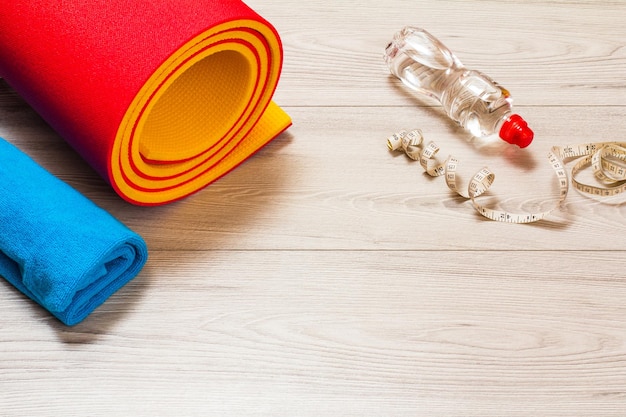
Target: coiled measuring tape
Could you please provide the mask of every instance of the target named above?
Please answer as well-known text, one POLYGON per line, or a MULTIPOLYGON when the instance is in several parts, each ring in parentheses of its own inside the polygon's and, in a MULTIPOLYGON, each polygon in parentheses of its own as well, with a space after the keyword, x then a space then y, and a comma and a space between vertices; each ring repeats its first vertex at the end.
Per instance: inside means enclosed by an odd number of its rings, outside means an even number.
POLYGON ((439 146, 433 141, 425 143, 421 129, 408 131, 403 130, 387 138, 387 144, 390 151, 402 151, 410 158, 419 162, 426 173, 434 177, 443 176, 449 189, 470 200, 473 206, 481 215, 492 220, 519 224, 536 222, 545 218, 555 209, 561 206, 568 194, 570 180, 565 166, 566 162, 577 160, 571 171, 571 182, 573 187, 583 193, 604 197, 614 196, 626 191, 626 143, 616 142, 588 143, 561 147, 555 146, 548 152, 548 160, 558 180, 559 198, 554 207, 548 210, 528 213, 514 213, 490 208, 478 202, 477 198, 489 190, 495 179, 495 174, 486 167, 476 172, 470 180, 466 191, 459 188, 457 181, 457 169, 460 163, 457 158, 450 156, 442 163, 436 160, 436 156, 440 150, 439 146), (603 186, 595 186, 579 182, 576 177, 579 172, 591 166, 595 177, 603 186))

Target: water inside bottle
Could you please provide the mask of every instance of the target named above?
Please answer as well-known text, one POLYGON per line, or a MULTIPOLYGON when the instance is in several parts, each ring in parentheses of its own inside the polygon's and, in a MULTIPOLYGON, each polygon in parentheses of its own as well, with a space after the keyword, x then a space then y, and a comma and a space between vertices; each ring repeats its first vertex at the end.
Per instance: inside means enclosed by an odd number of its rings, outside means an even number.
POLYGON ((416 28, 407 27, 398 33, 386 49, 385 59, 392 73, 412 90, 437 99, 450 117, 470 131, 474 136, 483 137, 497 132, 502 122, 511 111, 511 99, 507 91, 481 72, 466 69, 454 54, 444 45, 426 31, 416 28))

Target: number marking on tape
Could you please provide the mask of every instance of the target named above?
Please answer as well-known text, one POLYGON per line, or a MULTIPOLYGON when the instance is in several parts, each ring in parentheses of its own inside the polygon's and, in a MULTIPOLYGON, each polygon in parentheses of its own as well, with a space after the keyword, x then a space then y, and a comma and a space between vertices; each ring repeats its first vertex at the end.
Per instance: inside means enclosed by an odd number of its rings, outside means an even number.
POLYGON ((388 150, 403 152, 410 158, 419 162, 425 172, 432 176, 443 176, 449 189, 470 200, 478 213, 491 220, 519 224, 536 222, 545 218, 565 201, 569 188, 570 179, 565 165, 567 161, 576 161, 571 173, 571 182, 574 188, 583 193, 605 197, 614 196, 626 192, 626 143, 616 142, 604 142, 569 145, 562 147, 553 146, 548 155, 548 160, 557 178, 559 189, 559 197, 557 203, 549 210, 527 213, 512 213, 505 211, 492 209, 480 204, 476 199, 488 190, 495 180, 495 174, 485 167, 474 174, 469 183, 466 191, 460 189, 457 183, 457 170, 460 164, 457 158, 449 156, 445 162, 439 163, 435 158, 441 148, 434 142, 429 142, 424 146, 425 141, 421 130, 417 129, 409 131, 403 130, 387 138, 388 150), (579 172, 591 167, 594 177, 604 186, 595 186, 579 182, 576 178, 579 172))

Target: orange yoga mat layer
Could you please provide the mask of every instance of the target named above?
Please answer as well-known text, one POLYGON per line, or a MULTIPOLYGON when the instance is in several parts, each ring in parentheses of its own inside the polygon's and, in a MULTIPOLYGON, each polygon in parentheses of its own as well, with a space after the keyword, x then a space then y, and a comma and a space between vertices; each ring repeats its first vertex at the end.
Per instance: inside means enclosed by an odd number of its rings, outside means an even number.
POLYGON ((239 0, 11 0, 0 6, 0 75, 111 184, 118 194, 130 202, 141 205, 157 205, 175 201, 199 190, 231 170, 292 124, 289 116, 272 101, 282 68, 282 46, 278 33, 268 22, 239 0))

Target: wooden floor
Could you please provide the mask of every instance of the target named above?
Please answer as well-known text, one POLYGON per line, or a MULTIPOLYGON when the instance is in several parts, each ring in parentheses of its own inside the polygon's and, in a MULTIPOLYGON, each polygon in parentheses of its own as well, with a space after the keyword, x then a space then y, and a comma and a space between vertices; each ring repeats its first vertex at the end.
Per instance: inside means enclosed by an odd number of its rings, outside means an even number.
POLYGON ((419 128, 442 147, 441 155, 455 154, 466 177, 487 164, 497 176, 492 193, 508 210, 551 209, 557 198, 556 180, 546 157, 552 145, 626 139, 626 2, 617 1, 407 1, 249 0, 249 4, 277 27, 286 48, 283 76, 275 98, 293 118, 294 126, 233 172, 193 197, 169 206, 145 209, 124 203, 6 84, 0 81, 0 134, 142 235, 150 245, 150 259, 142 273, 81 324, 69 329, 0 279, 0 416, 524 416, 625 416, 626 405, 626 198, 603 201, 571 190, 563 205, 538 224, 518 225, 490 221, 479 215, 468 201, 447 190, 444 179, 426 177, 418 163, 386 149, 386 137, 403 128, 419 128), (512 92, 516 107, 536 132, 535 142, 527 149, 477 143, 449 121, 435 103, 410 95, 388 73, 381 56, 392 35, 404 25, 420 25, 443 40, 467 66, 487 73, 512 92))

